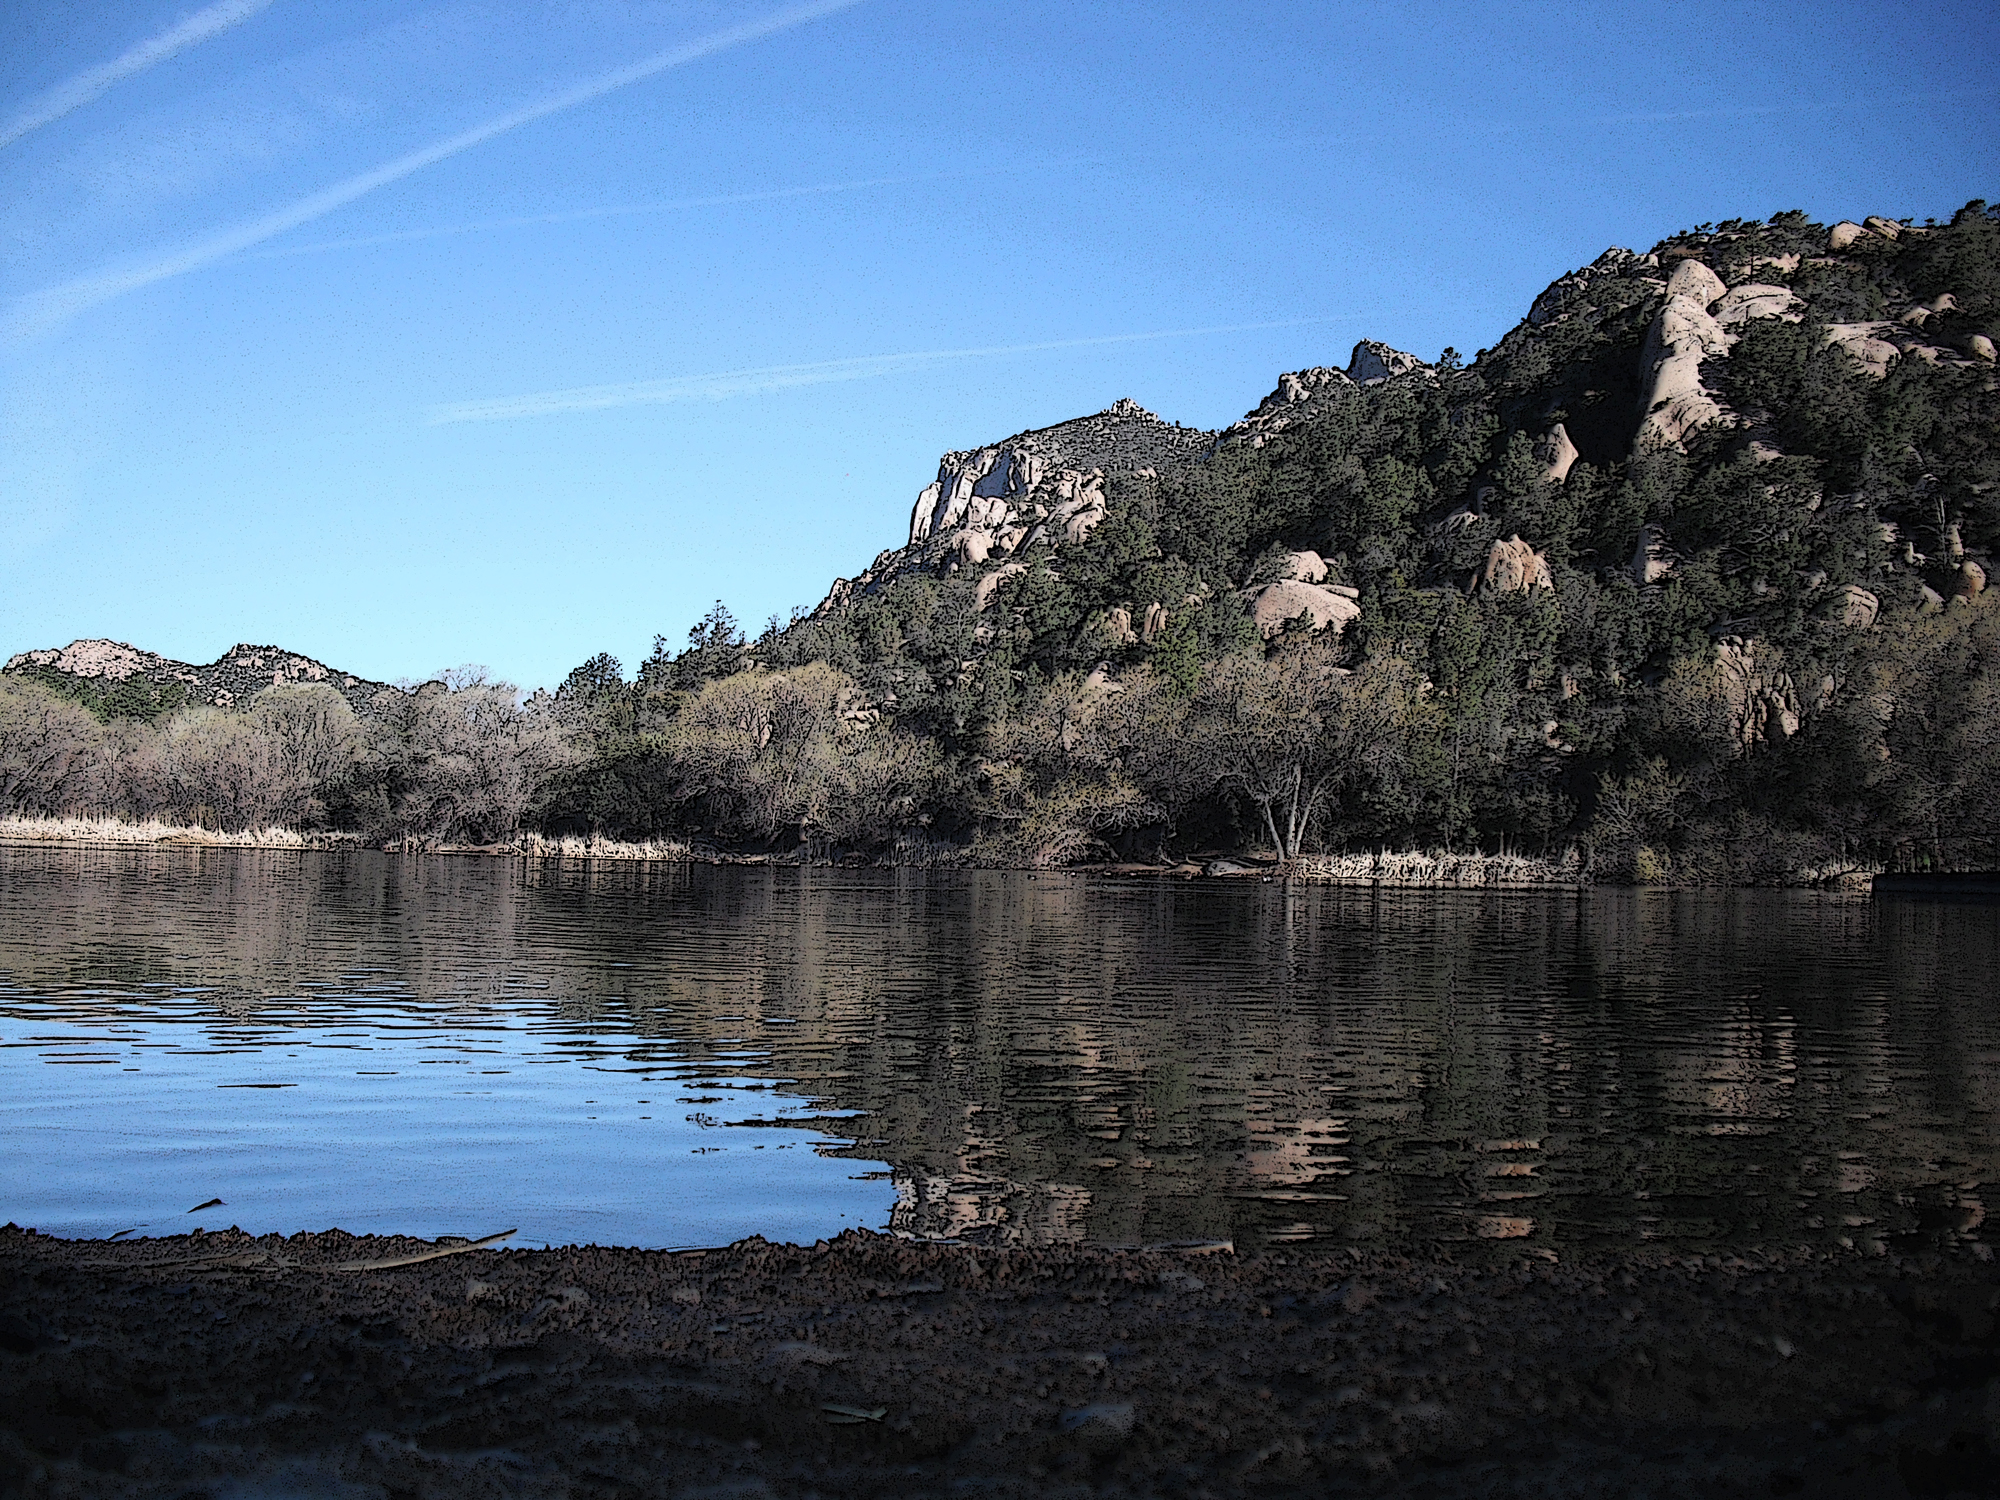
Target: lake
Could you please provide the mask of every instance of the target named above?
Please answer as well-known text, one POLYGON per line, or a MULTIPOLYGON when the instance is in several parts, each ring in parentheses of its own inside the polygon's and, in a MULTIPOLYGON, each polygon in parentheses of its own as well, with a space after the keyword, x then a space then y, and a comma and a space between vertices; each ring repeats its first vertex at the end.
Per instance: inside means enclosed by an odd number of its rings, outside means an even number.
POLYGON ((391 856, 376 853, 0 846, 0 1218, 66 1235, 167 1234, 195 1226, 475 1236, 518 1225, 520 1244, 711 1245, 751 1235, 807 1242, 856 1226, 986 1242, 1444 1245, 1463 1255, 1660 1245, 1704 1251, 1980 1237, 2000 1139, 2000 905, 1768 892, 1448 892, 986 872, 878 871, 391 856))

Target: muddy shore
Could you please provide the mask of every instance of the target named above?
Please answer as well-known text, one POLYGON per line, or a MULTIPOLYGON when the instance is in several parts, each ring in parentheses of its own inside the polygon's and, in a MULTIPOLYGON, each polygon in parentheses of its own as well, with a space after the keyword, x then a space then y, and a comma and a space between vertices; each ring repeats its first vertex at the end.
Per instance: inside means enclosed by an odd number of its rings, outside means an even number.
POLYGON ((333 1267, 436 1249, 425 1241, 225 1232, 119 1244, 61 1240, 0 1229, 0 1494, 43 1497, 735 1496, 1687 1495, 1942 1496, 1994 1494, 2000 1482, 2000 1271, 1977 1245, 1941 1254, 1458 1262, 1372 1253, 1240 1257, 1230 1252, 995 1249, 921 1244, 858 1232, 812 1248, 749 1242, 707 1252, 483 1249, 381 1270, 333 1267))

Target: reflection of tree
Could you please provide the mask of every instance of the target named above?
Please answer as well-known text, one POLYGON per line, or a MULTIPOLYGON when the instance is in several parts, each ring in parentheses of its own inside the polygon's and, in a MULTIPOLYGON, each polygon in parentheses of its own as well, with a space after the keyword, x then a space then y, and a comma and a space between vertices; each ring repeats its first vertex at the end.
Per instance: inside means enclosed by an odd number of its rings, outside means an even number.
POLYGON ((2000 960, 2000 935, 1974 911, 1804 900, 1775 893, 1377 894, 1350 889, 1107 883, 1019 876, 540 864, 230 850, 100 851, 4 851, 10 921, 0 925, 0 1012, 92 1017, 144 1005, 151 985, 205 986, 219 1025, 324 1024, 350 994, 434 1014, 533 1024, 595 1058, 729 1079, 786 1079, 783 1114, 859 1112, 827 1126, 856 1140, 848 1155, 891 1163, 898 1230, 1035 1241, 1525 1234, 1531 1244, 1704 1231, 1762 1244, 1964 1222, 1984 1209, 1955 1185, 1992 1176, 2000 1048, 1982 984, 2000 960))

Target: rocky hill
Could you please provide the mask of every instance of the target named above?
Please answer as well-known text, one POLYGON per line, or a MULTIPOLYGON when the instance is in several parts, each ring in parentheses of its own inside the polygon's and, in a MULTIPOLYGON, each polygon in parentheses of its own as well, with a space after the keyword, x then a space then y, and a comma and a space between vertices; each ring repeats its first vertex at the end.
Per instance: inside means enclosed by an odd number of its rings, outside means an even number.
POLYGON ((1025 828, 1064 805, 1100 848, 1123 819, 1226 842, 1287 795, 1238 762, 1139 773, 1156 735, 1206 732, 1243 747, 1247 661, 1261 657, 1279 684, 1306 643, 1339 674, 1404 681, 1390 734, 1338 802, 1308 807, 1319 841, 1617 847, 1628 869, 1735 870, 1745 849, 1909 849, 1992 839, 1970 766, 2000 743, 1988 579, 2000 555, 2000 409, 1993 342, 2000 331, 2000 209, 1975 200, 1943 223, 1874 215, 1826 226, 1795 212, 1697 227, 1642 250, 1614 247, 1551 283, 1492 349, 1428 360, 1364 341, 1345 364, 1290 372, 1240 420, 1212 433, 1163 421, 1126 400, 1093 416, 947 456, 917 500, 906 540, 749 653, 767 667, 824 661, 851 677, 886 720, 933 743, 949 765, 982 768, 981 817, 1025 828), (1144 733, 1064 693, 1149 695, 1164 681, 1172 690, 1144 733))
MULTIPOLYGON (((1955 228, 1872 216, 1826 228, 1793 214, 1690 231, 1641 253, 1615 246, 1543 290, 1520 323, 1469 368, 1431 364, 1372 340, 1356 345, 1346 367, 1292 371, 1246 417, 1217 433, 1167 423, 1126 398, 1099 413, 944 457, 913 509, 908 540, 855 578, 837 580, 813 618, 838 621, 913 575, 973 578, 980 614, 1038 559, 1057 574, 1111 512, 1117 494, 1145 490, 1144 508, 1251 468, 1294 467, 1305 448, 1345 447, 1333 467, 1365 467, 1385 415, 1428 404, 1432 430, 1404 433, 1386 458, 1406 465, 1404 582, 1467 592, 1556 590, 1563 566, 1583 566, 1594 581, 1657 588, 1694 552, 1732 544, 1632 490, 1632 480, 1700 450, 1699 467, 1804 457, 1845 486, 1860 452, 1830 452, 1825 420, 1792 409, 1825 398, 1853 409, 1877 398, 1865 391, 1919 365, 1992 394, 1994 273, 1971 240, 1990 237, 1990 214, 1974 213, 1955 228), (1810 366, 1815 391, 1795 388, 1810 366), (1833 389, 1856 376, 1865 388, 1833 389)), ((1755 652, 1760 620, 1784 609, 1813 609, 1858 627, 1875 621, 1884 588, 1928 608, 1982 591, 1999 539, 1988 442, 1962 474, 1914 474, 1892 486, 1808 499, 1809 512, 1868 510, 1873 526, 1841 565, 1746 577, 1745 611, 1712 620, 1719 651, 1755 652)), ((1180 610, 1232 593, 1265 637, 1294 617, 1338 631, 1363 611, 1356 601, 1385 582, 1367 560, 1390 538, 1344 532, 1324 501, 1318 518, 1267 505, 1241 528, 1266 544, 1241 550, 1219 577, 1192 578, 1180 610)), ((1098 598, 1100 648, 1153 644, 1177 601, 1098 598)), ((1902 464, 1919 450, 1907 441, 1876 462, 1902 464)), ((1369 476, 1346 472, 1344 488, 1368 490, 1369 476)), ((1798 718, 1788 696, 1778 723, 1798 718)))
POLYGON ((242 707, 261 689, 290 684, 324 683, 340 692, 357 711, 365 711, 376 694, 392 690, 389 685, 345 673, 310 658, 272 646, 239 644, 212 663, 197 665, 178 661, 119 642, 87 638, 62 647, 31 650, 13 655, 1 671, 42 680, 72 696, 136 716, 188 706, 242 707))

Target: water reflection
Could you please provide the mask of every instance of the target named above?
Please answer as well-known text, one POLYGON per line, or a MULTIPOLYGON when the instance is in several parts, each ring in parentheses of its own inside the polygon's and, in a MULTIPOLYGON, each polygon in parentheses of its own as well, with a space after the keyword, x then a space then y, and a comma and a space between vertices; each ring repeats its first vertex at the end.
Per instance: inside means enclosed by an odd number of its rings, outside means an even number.
MULTIPOLYGON (((1980 1233, 1993 1165, 2000 1034, 1991 981, 2000 944, 1993 908, 1746 893, 1443 894, 950 874, 412 860, 368 854, 0 849, 0 1058, 11 1094, 3 1120, 9 1194, 21 1199, 36 1131, 110 1182, 160 1159, 76 1123, 171 1097, 196 1132, 287 1101, 288 1141, 326 1141, 391 1108, 430 1145, 410 1211, 501 1210, 515 1160, 559 1163, 520 1203, 602 1241, 714 1241, 748 1229, 807 1239, 863 1218, 918 1235, 1032 1242, 1440 1240, 1513 1249, 1658 1239, 1712 1248, 1980 1233), (285 1077, 272 1064, 305 1054, 341 1063, 285 1077), (364 1074, 397 1078, 394 1094, 350 1088, 364 1074), (204 1086, 157 1072, 168 1056, 204 1086)), ((311 1151, 287 1158, 273 1189, 313 1195, 311 1151)))

